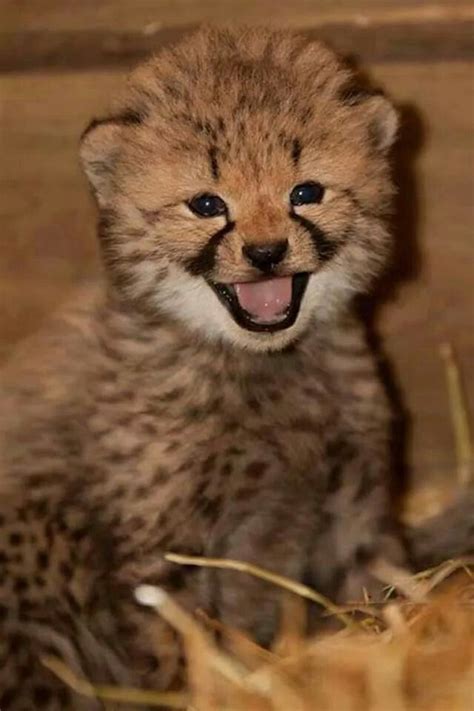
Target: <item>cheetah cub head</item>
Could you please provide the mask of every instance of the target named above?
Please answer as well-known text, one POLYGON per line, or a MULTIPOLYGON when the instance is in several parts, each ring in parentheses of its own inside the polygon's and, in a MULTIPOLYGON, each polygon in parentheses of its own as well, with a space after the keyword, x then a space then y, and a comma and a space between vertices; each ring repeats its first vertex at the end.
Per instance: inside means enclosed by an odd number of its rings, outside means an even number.
POLYGON ((153 318, 170 319, 210 339, 224 339, 239 347, 260 351, 282 349, 322 321, 333 319, 355 293, 365 290, 384 265, 389 243, 385 223, 392 192, 387 152, 397 132, 397 114, 385 97, 360 88, 352 71, 322 44, 281 31, 207 30, 195 34, 177 46, 161 52, 133 73, 113 115, 90 125, 82 139, 81 158, 100 207, 100 242, 112 290, 125 304, 153 318))

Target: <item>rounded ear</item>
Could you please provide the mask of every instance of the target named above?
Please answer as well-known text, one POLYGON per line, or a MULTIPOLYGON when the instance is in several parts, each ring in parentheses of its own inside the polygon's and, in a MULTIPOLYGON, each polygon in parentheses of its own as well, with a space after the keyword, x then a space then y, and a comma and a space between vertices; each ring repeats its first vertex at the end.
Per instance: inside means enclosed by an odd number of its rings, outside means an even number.
POLYGON ((81 163, 99 203, 102 204, 106 202, 110 193, 111 180, 119 148, 119 139, 123 126, 118 120, 112 119, 95 120, 90 124, 81 137, 80 152, 81 163))
POLYGON ((399 116, 397 111, 390 101, 382 94, 377 94, 366 99, 363 104, 364 108, 368 115, 370 136, 376 148, 382 151, 387 151, 392 145, 396 138, 399 125, 399 116))

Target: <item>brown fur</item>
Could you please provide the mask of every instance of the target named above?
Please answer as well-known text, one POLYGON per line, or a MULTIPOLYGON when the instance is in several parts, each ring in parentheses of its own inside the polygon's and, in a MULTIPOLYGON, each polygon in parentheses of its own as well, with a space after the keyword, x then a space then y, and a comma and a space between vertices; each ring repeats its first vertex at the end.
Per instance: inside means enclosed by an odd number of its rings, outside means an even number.
POLYGON ((0 456, 1 526, 4 549, 0 554, 0 594, 1 636, 0 709, 97 707, 67 695, 39 665, 36 656, 48 646, 91 679, 165 688, 178 682, 180 657, 175 637, 163 623, 159 630, 161 649, 155 655, 150 640, 150 619, 132 603, 133 586, 153 581, 172 591, 189 608, 199 605, 268 641, 276 624, 276 593, 230 572, 212 575, 179 569, 163 560, 165 550, 247 559, 306 582, 338 600, 358 596, 370 581, 366 564, 379 553, 401 555, 389 527, 387 490, 390 412, 360 325, 351 313, 351 295, 366 289, 385 263, 389 240, 384 222, 392 191, 386 154, 396 129, 396 115, 385 98, 358 90, 353 75, 325 46, 282 32, 201 31, 173 49, 165 50, 134 73, 112 117, 92 125, 83 138, 81 155, 101 210, 99 235, 106 269, 106 288, 56 320, 48 334, 26 346, 4 374, 0 456), (259 277, 242 257, 243 244, 288 239, 289 253, 274 274, 312 273, 296 324, 279 333, 254 333, 238 327, 206 281, 234 282, 259 277), (323 203, 299 207, 296 212, 316 224, 331 247, 331 256, 323 259, 302 223, 289 216, 288 195, 294 185, 315 179, 326 188, 323 203), (201 220, 188 209, 187 201, 200 192, 218 193, 226 202, 233 228, 210 248, 209 239, 225 227, 225 216, 201 220))

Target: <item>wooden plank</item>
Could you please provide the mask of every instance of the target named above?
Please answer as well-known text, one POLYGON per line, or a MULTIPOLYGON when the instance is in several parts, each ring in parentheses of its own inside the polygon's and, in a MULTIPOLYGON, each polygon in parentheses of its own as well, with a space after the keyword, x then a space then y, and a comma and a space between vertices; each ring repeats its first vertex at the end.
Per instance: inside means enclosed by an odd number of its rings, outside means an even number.
MULTIPOLYGON (((143 30, 121 30, 114 26, 110 29, 72 30, 31 30, 5 31, 0 33, 0 72, 8 72, 53 69, 82 70, 96 68, 130 67, 157 49, 178 40, 196 26, 190 25, 161 26, 158 22, 150 25, 143 30)), ((467 12, 463 18, 427 19, 417 23, 413 19, 392 21, 382 17, 361 23, 359 19, 319 22, 311 28, 305 28, 304 34, 325 40, 343 54, 356 56, 370 62, 428 61, 442 61, 468 59, 474 57, 474 22, 467 12)))
POLYGON ((93 30, 148 31, 153 28, 193 25, 200 23, 218 23, 237 22, 254 24, 271 22, 285 27, 306 28, 334 22, 343 22, 357 24, 369 24, 373 22, 410 22, 421 23, 435 20, 442 21, 472 17, 472 2, 468 0, 343 0, 293 0, 289 3, 270 0, 166 0, 83 0, 2 0, 0 12, 2 30, 7 31, 31 30, 40 31, 88 31, 93 30))

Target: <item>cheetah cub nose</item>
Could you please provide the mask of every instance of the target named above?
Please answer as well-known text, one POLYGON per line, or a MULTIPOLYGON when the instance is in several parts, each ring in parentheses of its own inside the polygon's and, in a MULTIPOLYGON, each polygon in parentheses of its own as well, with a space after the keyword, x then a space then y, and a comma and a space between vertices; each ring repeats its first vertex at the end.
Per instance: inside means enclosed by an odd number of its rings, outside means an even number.
POLYGON ((283 260, 288 248, 288 240, 283 240, 263 245, 258 245, 252 244, 243 246, 242 251, 245 257, 249 262, 253 266, 264 272, 269 272, 278 264, 283 260))

